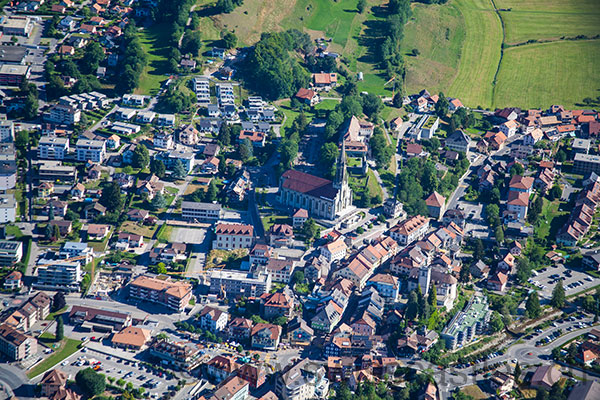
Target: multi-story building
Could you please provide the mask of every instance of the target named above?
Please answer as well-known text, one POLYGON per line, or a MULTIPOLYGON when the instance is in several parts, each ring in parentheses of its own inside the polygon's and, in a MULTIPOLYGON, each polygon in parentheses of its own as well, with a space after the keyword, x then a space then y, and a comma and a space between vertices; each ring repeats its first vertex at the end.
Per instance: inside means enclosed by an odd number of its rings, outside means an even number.
POLYGON ((282 330, 281 326, 273 324, 267 323, 258 323, 252 327, 251 339, 252 347, 259 349, 268 350, 277 350, 279 343, 281 335, 282 330))
POLYGON ((232 376, 224 381, 213 394, 209 398, 209 400, 245 400, 249 398, 249 383, 245 380, 237 376, 232 376))
POLYGON ((71 309, 69 315, 69 320, 72 325, 77 325, 81 329, 89 331, 118 332, 132 324, 132 319, 130 314, 120 312, 83 306, 78 306, 74 305, 71 309))
POLYGON ((471 300, 464 311, 458 312, 442 332, 441 336, 445 339, 447 347, 451 349, 455 348, 460 345, 463 346, 474 340, 477 335, 480 335, 486 331, 488 327, 488 323, 491 313, 488 307, 487 300, 484 296, 476 295, 471 300))
POLYGON ((53 136, 42 136, 38 144, 38 148, 37 152, 38 158, 43 159, 63 160, 69 151, 69 142, 68 138, 59 137, 53 136))
POLYGON ((234 359, 226 356, 220 355, 215 355, 206 365, 206 372, 207 376, 215 382, 219 383, 231 376, 235 373, 239 366, 234 359))
POLYGON ((76 150, 77 160, 85 162, 90 161, 97 163, 101 163, 105 160, 106 154, 106 142, 99 140, 79 139, 76 144, 76 150))
POLYGON ((407 245, 424 237, 429 228, 429 218, 419 215, 418 215, 399 223, 390 229, 390 236, 401 245, 407 245))
POLYGON ((226 105, 235 105, 235 97, 233 87, 233 85, 228 83, 222 83, 216 85, 216 94, 218 98, 219 102, 219 106, 222 107, 226 105))
POLYGON ((207 77, 198 76, 194 78, 193 82, 194 84, 194 89, 197 98, 197 102, 201 104, 206 105, 210 103, 210 83, 207 77))
POLYGON ((14 139, 14 124, 12 121, 2 120, 4 121, 0 121, 0 142, 12 142, 14 139))
POLYGON ((151 355, 160 359, 167 365, 172 368, 177 369, 190 371, 201 365, 200 351, 198 347, 184 344, 176 343, 169 340, 156 337, 150 346, 149 351, 151 355))
POLYGON ((84 242, 65 242, 61 248, 59 252, 59 257, 67 259, 69 258, 82 257, 80 262, 85 265, 92 261, 93 253, 93 249, 84 242))
POLYGON ((11 266, 21 261, 22 257, 22 253, 23 245, 21 241, 16 241, 0 240, 0 266, 11 266))
POLYGON ((585 175, 593 172, 600 175, 600 156, 596 155, 591 155, 587 154, 577 153, 574 158, 573 169, 574 173, 585 175))
POLYGON ((217 221, 222 218, 223 214, 222 208, 220 204, 211 203, 193 202, 184 201, 181 205, 181 214, 183 219, 193 221, 217 221))
POLYGON ((7 153, 0 151, 0 190, 3 191, 14 189, 16 187, 17 175, 17 166, 13 143, 5 148, 12 150, 11 153, 7 153))
POLYGON ((0 195, 0 224, 4 224, 16 221, 16 203, 14 195, 10 194, 0 195))
POLYGON ((50 110, 46 115, 46 120, 52 122, 59 124, 72 125, 77 124, 81 119, 81 111, 77 108, 71 106, 60 104, 56 104, 58 105, 53 106, 50 110))
POLYGON ((198 321, 201 328, 209 331, 215 333, 223 331, 226 327, 229 319, 229 314, 217 308, 209 306, 207 306, 202 309, 198 315, 198 321))
POLYGON ((79 262, 73 262, 57 260, 49 264, 41 265, 37 267, 38 275, 38 279, 35 286, 39 288, 48 289, 60 289, 66 291, 80 291, 80 283, 82 280, 81 267, 79 262))
POLYGON ((16 330, 7 324, 0 325, 0 353, 2 354, 10 360, 15 361, 20 361, 36 354, 37 352, 37 340, 16 330))
POLYGON ((169 279, 160 279, 143 275, 134 279, 129 286, 129 293, 130 297, 138 299, 162 304, 171 309, 178 311, 183 311, 188 304, 192 294, 192 287, 188 282, 173 281, 169 279))
POLYGON ((217 249, 228 250, 243 248, 251 248, 254 240, 254 229, 252 225, 238 224, 229 224, 221 223, 216 226, 215 231, 216 239, 213 243, 213 248, 217 249))
POLYGON ((23 80, 28 79, 31 71, 30 66, 26 65, 16 65, 4 64, 0 66, 0 85, 3 86, 12 86, 10 87, 20 86, 23 80))
POLYGON ((53 182, 58 180, 64 182, 75 182, 77 178, 77 168, 73 166, 62 165, 62 162, 58 161, 47 161, 39 163, 38 176, 38 180, 48 182, 53 182))
POLYGON ((329 388, 329 382, 326 376, 326 371, 323 365, 307 358, 306 358, 293 365, 289 366, 283 370, 283 373, 278 377, 276 382, 275 391, 278 397, 283 400, 306 400, 314 398, 321 398, 327 395, 329 388))
POLYGON ((214 269, 210 271, 210 293, 218 294, 224 297, 237 297, 241 296, 248 297, 259 297, 263 294, 269 292, 271 288, 271 276, 265 273, 256 273, 256 274, 233 270, 220 270, 214 269))

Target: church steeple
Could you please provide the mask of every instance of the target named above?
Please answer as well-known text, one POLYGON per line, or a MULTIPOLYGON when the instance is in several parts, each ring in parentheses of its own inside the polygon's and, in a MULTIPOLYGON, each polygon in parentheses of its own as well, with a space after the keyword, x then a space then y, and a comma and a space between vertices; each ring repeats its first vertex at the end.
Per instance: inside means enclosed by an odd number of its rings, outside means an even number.
POLYGON ((336 175, 334 183, 333 182, 334 187, 339 189, 348 184, 348 180, 346 168, 345 140, 342 140, 342 147, 338 159, 336 169, 336 175))

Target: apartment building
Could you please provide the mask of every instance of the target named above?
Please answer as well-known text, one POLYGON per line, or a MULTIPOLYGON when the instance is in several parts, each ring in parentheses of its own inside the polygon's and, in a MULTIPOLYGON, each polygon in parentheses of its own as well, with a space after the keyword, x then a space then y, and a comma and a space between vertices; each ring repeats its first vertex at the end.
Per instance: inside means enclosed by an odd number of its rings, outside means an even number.
POLYGON ((53 182, 57 180, 64 182, 75 182, 77 178, 77 170, 75 166, 70 166, 62 165, 62 161, 46 161, 39 164, 38 174, 38 178, 40 181, 53 182))
POLYGON ((209 274, 210 284, 209 292, 213 294, 218 294, 224 297, 231 297, 233 298, 241 296, 248 297, 260 297, 263 293, 268 293, 271 289, 272 280, 270 275, 265 273, 255 273, 257 274, 234 270, 224 270, 212 269, 209 274))
POLYGON ((21 241, 16 241, 0 240, 0 266, 11 266, 21 261, 23 253, 22 254, 23 245, 21 241))
POLYGON ((171 309, 178 311, 183 311, 188 304, 192 294, 192 287, 188 282, 174 281, 167 277, 160 276, 158 277, 153 277, 142 275, 134 279, 129 286, 129 293, 130 297, 138 299, 162 304, 171 309))
POLYGON ((283 400, 305 400, 324 397, 328 394, 329 384, 324 366, 319 363, 305 358, 297 363, 284 369, 282 374, 277 379, 275 387, 275 391, 278 397, 283 400))
POLYGON ((46 115, 46 120, 52 122, 59 124, 69 125, 73 125, 78 123, 81 119, 81 111, 77 108, 70 106, 59 104, 51 108, 49 112, 46 115))
POLYGON ((80 283, 82 280, 82 276, 81 267, 79 262, 73 262, 57 260, 51 263, 38 266, 38 279, 35 286, 42 289, 58 289, 66 291, 73 291, 78 292, 80 289, 80 283))
POLYGON ((193 82, 194 86, 194 90, 197 98, 197 102, 200 104, 206 105, 210 103, 210 83, 208 78, 199 76, 194 78, 193 82))
POLYGON ((70 148, 68 138, 65 138, 53 136, 42 136, 38 144, 37 154, 38 158, 42 159, 63 160, 68 153, 70 148))
POLYGON ((243 248, 251 248, 254 240, 254 229, 252 225, 238 224, 227 224, 221 223, 216 226, 215 231, 216 239, 213 243, 213 248, 217 249, 228 250, 243 248))
POLYGON ((2 120, 4 121, 0 121, 0 142, 12 142, 14 139, 14 124, 12 121, 2 120))
POLYGON ((184 344, 176 343, 166 339, 155 338, 149 349, 151 355, 163 360, 164 363, 170 365, 172 368, 177 369, 190 371, 201 365, 200 351, 198 347, 184 344))
POLYGON ((596 155, 592 155, 577 153, 574 158, 573 169, 574 173, 585 175, 591 172, 598 174, 600 174, 600 156, 596 155))
POLYGON ((4 224, 16 221, 16 201, 14 195, 10 194, 0 195, 0 224, 4 224))
POLYGON ((77 160, 85 162, 90 161, 97 163, 101 163, 105 160, 106 156, 106 145, 105 141, 84 139, 79 139, 76 144, 76 150, 77 160))
POLYGON ((20 361, 36 354, 37 352, 37 340, 29 336, 18 331, 7 324, 2 324, 0 327, 0 353, 12 361, 20 361))
POLYGON ((223 217, 223 212, 222 208, 220 204, 212 203, 192 202, 184 201, 181 205, 181 215, 184 220, 193 221, 206 221, 210 222, 217 221, 223 217))
POLYGON ((429 218, 419 215, 418 215, 399 223, 390 229, 390 236, 401 245, 407 245, 424 237, 429 228, 429 218))

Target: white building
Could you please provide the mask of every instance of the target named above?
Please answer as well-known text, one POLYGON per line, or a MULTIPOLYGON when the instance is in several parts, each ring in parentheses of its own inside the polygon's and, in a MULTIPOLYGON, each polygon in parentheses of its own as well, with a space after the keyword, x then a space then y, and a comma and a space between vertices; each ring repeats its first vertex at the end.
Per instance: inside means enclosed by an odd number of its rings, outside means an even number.
POLYGON ((44 159, 63 160, 68 153, 70 148, 68 138, 65 138, 53 136, 42 136, 40 139, 38 144, 37 155, 39 159, 44 159))
POLYGON ((390 229, 390 236, 401 245, 407 245, 424 237, 429 228, 429 218, 419 215, 418 215, 399 223, 390 229))
POLYGON ((73 107, 59 104, 54 106, 47 115, 46 119, 52 122, 59 123, 57 124, 73 125, 79 122, 81 118, 81 110, 73 107))
POLYGON ((16 221, 16 203, 14 195, 10 194, 0 195, 0 223, 4 224, 16 221))
POLYGON ((97 163, 101 163, 105 160, 106 154, 106 145, 105 141, 84 139, 79 139, 76 144, 76 152, 78 161, 91 161, 97 163))
POLYGON ((321 246, 321 255, 330 263, 334 261, 340 260, 346 257, 347 251, 347 246, 343 239, 339 239, 325 245, 321 246))
POLYGON ((12 121, 8 121, 4 120, 6 121, 0 121, 0 142, 12 142, 14 139, 14 125, 12 121))
POLYGON ((206 105, 210 103, 210 83, 207 77, 198 76, 194 78, 193 82, 194 84, 194 89, 197 98, 197 102, 201 104, 206 105))
POLYGON ((238 224, 229 224, 221 223, 216 226, 215 231, 216 239, 213 243, 213 248, 215 249, 230 250, 242 248, 251 248, 254 240, 254 229, 252 225, 238 224))
POLYGON ((55 289, 60 289, 68 291, 79 291, 79 287, 82 277, 80 263, 76 262, 62 261, 58 260, 46 265, 37 266, 38 278, 36 286, 40 288, 55 289))

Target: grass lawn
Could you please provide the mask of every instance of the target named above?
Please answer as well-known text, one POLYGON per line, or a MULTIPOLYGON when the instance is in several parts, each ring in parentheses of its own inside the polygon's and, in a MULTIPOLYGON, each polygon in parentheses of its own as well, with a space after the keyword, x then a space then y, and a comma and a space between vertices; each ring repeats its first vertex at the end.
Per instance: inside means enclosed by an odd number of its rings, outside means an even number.
POLYGON ((173 226, 163 224, 159 230, 157 234, 157 240, 160 242, 165 243, 169 241, 173 230, 173 226))
MULTIPOLYGON (((326 99, 314 106, 314 109, 319 110, 333 110, 340 102, 336 100, 330 99, 326 99)), ((323 94, 323 96, 327 96, 327 94, 323 94)))
POLYGON ((101 241, 95 241, 89 240, 88 243, 89 247, 93 249, 95 253, 100 253, 105 251, 107 246, 108 241, 111 235, 110 231, 105 238, 101 241))
POLYGON ((555 235, 568 217, 569 212, 565 211, 559 211, 560 206, 560 202, 556 200, 552 202, 544 198, 542 211, 539 217, 535 230, 534 230, 536 239, 543 239, 555 235))
MULTIPOLYGON (((65 312, 68 308, 68 306, 66 306, 61 309, 54 312, 49 313, 45 320, 49 320, 51 321, 55 320, 56 316, 61 314, 65 312)), ((45 332, 42 336, 47 334, 47 332, 45 332)))
POLYGON ((153 238, 155 233, 159 226, 155 224, 154 226, 139 225, 133 221, 127 221, 122 224, 121 229, 122 232, 126 232, 135 234, 140 235, 146 238, 153 238))
POLYGON ((413 7, 413 17, 406 25, 404 38, 402 42, 402 49, 405 54, 416 48, 420 53, 418 57, 405 56, 406 70, 406 77, 405 86, 409 93, 417 92, 426 87, 431 93, 445 92, 456 75, 461 54, 461 47, 465 39, 465 29, 463 16, 455 2, 443 5, 434 5, 428 6, 417 2, 413 7), (429 38, 438 38, 435 40, 423 40, 424 37, 429 38))
POLYGON ((579 35, 595 36, 600 33, 600 11, 597 0, 496 0, 496 6, 501 9, 510 9, 510 11, 502 11, 501 15, 505 25, 507 43, 522 43, 532 39, 536 40, 543 39, 558 39, 563 36, 572 37, 579 35))
POLYGON ((148 62, 140 78, 140 84, 136 92, 137 94, 156 95, 163 81, 168 78, 164 75, 168 72, 167 68, 168 54, 169 49, 168 44, 168 35, 164 33, 170 31, 166 24, 155 24, 148 28, 139 29, 139 35, 142 46, 147 55, 148 62))
POLYGON ((494 98, 494 106, 498 107, 513 106, 528 108, 540 107, 545 108, 552 104, 562 104, 566 107, 572 107, 586 97, 596 98, 600 84, 600 75, 597 68, 600 63, 600 40, 564 41, 550 43, 529 45, 509 48, 505 50, 497 80, 502 83, 496 86, 494 98))
MULTIPOLYGON (((77 351, 82 342, 74 339, 65 339, 60 342, 60 347, 46 359, 27 372, 27 377, 32 378, 48 370, 62 361, 77 351)), ((55 343, 53 335, 45 333, 40 339, 41 343, 51 345, 55 343)))
POLYGON ((484 393, 478 385, 471 385, 462 388, 461 391, 466 394, 470 396, 475 400, 486 399, 490 396, 484 393))
POLYGON ((274 215, 267 215, 269 216, 261 217, 261 218, 263 225, 265 231, 267 231, 275 224, 287 224, 291 225, 291 220, 288 216, 274 215))
POLYGON ((13 225, 7 225, 5 229, 6 229, 6 235, 9 236, 14 236, 15 238, 19 238, 23 236, 23 234, 19 228, 17 226, 13 225))

